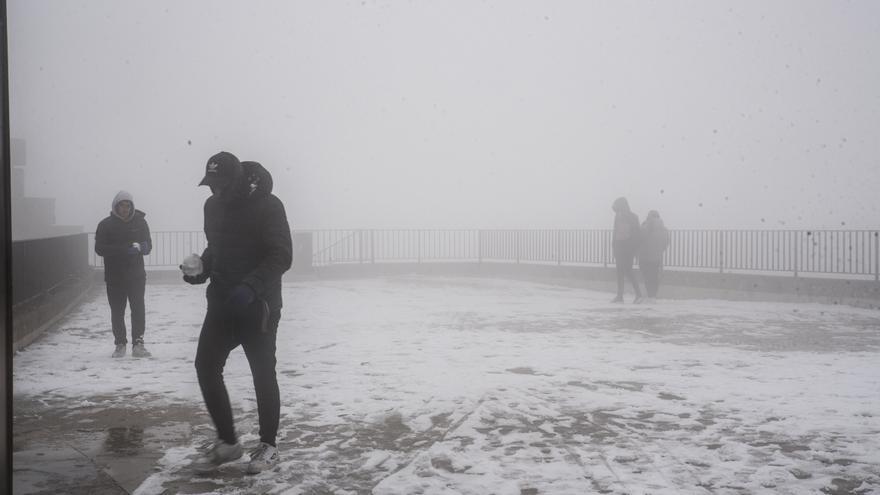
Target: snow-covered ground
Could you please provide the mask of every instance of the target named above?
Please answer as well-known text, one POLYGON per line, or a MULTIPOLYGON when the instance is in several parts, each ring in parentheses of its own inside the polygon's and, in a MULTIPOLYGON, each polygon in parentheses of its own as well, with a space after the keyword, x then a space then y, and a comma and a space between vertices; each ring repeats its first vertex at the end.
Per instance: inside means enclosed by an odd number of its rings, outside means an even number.
MULTIPOLYGON (((207 477, 195 477, 187 465, 213 434, 205 414, 192 415, 188 433, 163 439, 163 454, 134 493, 425 494, 730 494, 880 493, 880 311, 814 304, 745 303, 710 300, 662 300, 653 305, 610 304, 612 294, 516 281, 404 276, 375 279, 307 282, 285 285, 285 305, 278 337, 278 374, 283 403, 279 444, 283 460, 275 470, 255 476, 241 475, 246 457, 207 477)), ((14 356, 14 399, 89 408, 99 422, 102 413, 203 410, 192 362, 205 305, 203 287, 148 285, 147 343, 155 358, 113 360, 107 301, 101 296, 83 305, 56 331, 14 356)), ((245 446, 257 442, 256 408, 250 374, 241 349, 232 353, 225 375, 245 446)))

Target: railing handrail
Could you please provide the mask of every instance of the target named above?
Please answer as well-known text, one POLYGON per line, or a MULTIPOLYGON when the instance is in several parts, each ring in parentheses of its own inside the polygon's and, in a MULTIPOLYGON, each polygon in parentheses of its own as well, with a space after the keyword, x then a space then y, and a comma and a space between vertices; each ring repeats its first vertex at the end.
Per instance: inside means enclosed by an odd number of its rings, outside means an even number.
MULTIPOLYGON (((499 229, 456 229, 450 228, 402 229, 296 229, 292 233, 311 235, 311 265, 317 266, 335 263, 361 263, 446 260, 569 264, 613 264, 612 229, 499 229)), ((880 229, 763 229, 669 229, 670 247, 663 255, 663 265, 673 268, 726 271, 736 270, 792 273, 797 276, 802 273, 819 273, 839 275, 872 275, 880 282, 880 229)), ((149 267, 174 267, 190 252, 200 252, 207 243, 201 231, 153 231, 154 251, 146 260, 149 267)), ((100 266, 101 260, 91 252, 92 266, 100 266)), ((89 233, 90 249, 93 244, 94 233, 89 233)))

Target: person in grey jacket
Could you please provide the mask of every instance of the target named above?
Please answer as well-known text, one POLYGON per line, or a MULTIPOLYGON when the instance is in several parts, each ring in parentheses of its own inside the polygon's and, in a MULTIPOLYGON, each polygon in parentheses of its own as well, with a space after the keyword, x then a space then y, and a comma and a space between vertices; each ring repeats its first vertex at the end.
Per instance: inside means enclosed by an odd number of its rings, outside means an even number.
POLYGON ((656 298, 659 286, 659 280, 662 264, 663 254, 669 243, 669 237, 668 232, 657 210, 650 210, 641 227, 641 241, 638 256, 640 270, 644 278, 646 291, 649 302, 653 302, 656 298))

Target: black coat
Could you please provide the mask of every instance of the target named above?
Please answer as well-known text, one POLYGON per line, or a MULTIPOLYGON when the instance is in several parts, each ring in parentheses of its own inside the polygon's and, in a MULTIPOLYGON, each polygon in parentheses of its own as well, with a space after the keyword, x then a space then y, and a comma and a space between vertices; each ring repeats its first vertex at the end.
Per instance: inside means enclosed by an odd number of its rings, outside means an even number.
POLYGON ((640 263, 661 263, 663 254, 669 243, 668 231, 660 218, 655 219, 647 219, 643 224, 641 228, 641 237, 642 241, 640 245, 638 256, 640 263))
POLYGON ((95 252, 104 258, 105 282, 116 282, 145 277, 143 256, 149 254, 152 246, 149 227, 145 219, 145 213, 139 210, 135 210, 133 217, 126 222, 112 213, 98 224, 95 236, 95 252), (141 244, 141 253, 129 254, 129 249, 134 242, 141 244))
POLYGON ((614 227, 612 245, 615 252, 619 251, 635 255, 640 243, 640 227, 637 215, 627 210, 616 213, 614 220, 614 227))
POLYGON ((208 296, 224 300, 232 288, 239 284, 246 284, 254 290, 258 298, 267 301, 270 311, 282 308, 281 283, 282 274, 290 268, 292 261, 292 246, 290 230, 284 207, 280 199, 272 194, 272 178, 268 171, 256 162, 244 162, 244 173, 241 183, 235 185, 231 199, 222 199, 215 195, 208 198, 204 206, 204 228, 208 244, 202 255, 205 276, 210 277, 211 283, 208 289, 208 296))

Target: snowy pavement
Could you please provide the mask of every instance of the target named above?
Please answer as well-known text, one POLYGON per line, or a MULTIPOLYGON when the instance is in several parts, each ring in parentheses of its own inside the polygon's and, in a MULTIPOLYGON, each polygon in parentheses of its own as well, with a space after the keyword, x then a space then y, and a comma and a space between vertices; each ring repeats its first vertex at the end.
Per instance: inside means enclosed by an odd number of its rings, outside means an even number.
MULTIPOLYGON (((113 359, 107 300, 101 292, 67 318, 60 328, 14 356, 15 493, 51 493, 51 462, 42 471, 32 463, 68 448, 76 450, 99 475, 111 477, 124 493, 421 494, 807 494, 880 493, 880 312, 843 306, 664 299, 652 305, 612 304, 608 293, 517 281, 410 276, 388 278, 307 282, 284 285, 285 304, 278 336, 278 373, 282 396, 279 466, 257 476, 242 475, 247 456, 209 476, 196 476, 188 466, 200 446, 213 439, 213 429, 203 408, 192 362, 205 305, 203 287, 151 284, 147 289, 147 343, 153 359, 113 359)), ((247 448, 257 442, 256 406, 247 362, 239 348, 231 354, 225 373, 242 441, 247 448)))

